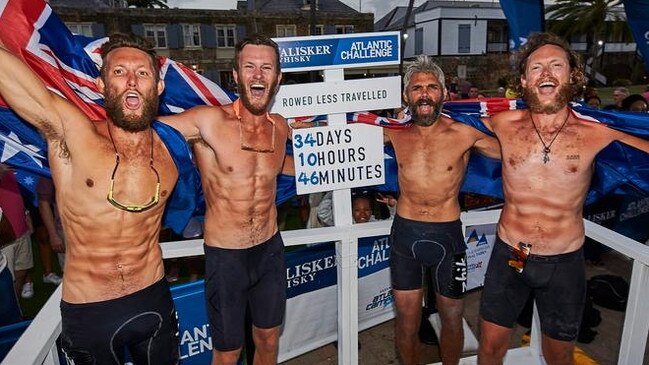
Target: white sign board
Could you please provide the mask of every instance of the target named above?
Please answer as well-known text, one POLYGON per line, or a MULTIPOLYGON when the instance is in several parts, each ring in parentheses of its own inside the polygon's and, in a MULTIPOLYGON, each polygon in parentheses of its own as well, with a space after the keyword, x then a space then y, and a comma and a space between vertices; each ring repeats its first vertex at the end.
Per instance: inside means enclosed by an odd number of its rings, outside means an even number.
POLYGON ((281 86, 275 98, 270 112, 278 113, 286 118, 305 116, 363 111, 393 108, 401 107, 400 83, 402 79, 398 76, 390 77, 311 83, 304 85, 285 85, 281 86))
POLYGON ((390 32, 355 33, 351 34, 273 38, 278 45, 282 72, 293 72, 315 70, 353 68, 389 65, 398 65, 400 61, 400 44, 401 34, 398 30, 390 32))
POLYGON ((361 124, 346 125, 298 129, 293 129, 293 149, 297 194, 302 194, 341 189, 383 184, 385 180, 384 155, 383 148, 383 131, 381 127, 361 124))

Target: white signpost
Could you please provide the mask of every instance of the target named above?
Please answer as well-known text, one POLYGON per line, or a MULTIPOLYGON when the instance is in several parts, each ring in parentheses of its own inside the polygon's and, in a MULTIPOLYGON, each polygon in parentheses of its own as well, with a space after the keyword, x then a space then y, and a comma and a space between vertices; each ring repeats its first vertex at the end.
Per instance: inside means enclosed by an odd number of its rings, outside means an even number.
POLYGON ((281 87, 276 96, 271 110, 287 118, 299 116, 330 114, 384 109, 390 106, 397 107, 401 105, 401 97, 400 88, 401 78, 397 76, 387 77, 341 81, 336 81, 312 83, 306 85, 286 85, 281 87))
MULTIPOLYGON (((293 131, 293 143, 298 193, 333 190, 334 222, 337 227, 351 227, 351 194, 349 188, 381 184, 384 180, 383 146, 382 131, 379 126, 357 125, 347 125, 346 112, 390 108, 401 106, 399 77, 344 81, 344 68, 398 65, 401 58, 400 48, 401 32, 369 33, 281 38, 273 39, 278 43, 282 72, 311 71, 324 71, 324 83, 281 86, 271 111, 280 113, 286 117, 327 114, 328 127, 319 127, 293 131)), ((357 252, 355 240, 336 243, 336 256, 338 275, 338 364, 358 364, 358 319, 357 252)))
POLYGON ((326 190, 336 190, 360 186, 379 185, 385 183, 384 156, 382 141, 383 137, 381 128, 368 125, 353 124, 349 125, 294 130, 293 137, 294 156, 296 168, 297 194, 304 194, 326 190))

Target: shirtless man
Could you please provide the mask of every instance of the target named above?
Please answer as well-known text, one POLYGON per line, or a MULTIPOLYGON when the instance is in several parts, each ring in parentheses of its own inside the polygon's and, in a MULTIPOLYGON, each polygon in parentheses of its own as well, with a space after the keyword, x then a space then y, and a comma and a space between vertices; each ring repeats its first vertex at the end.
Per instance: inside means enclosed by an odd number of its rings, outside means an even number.
POLYGON ((564 40, 550 33, 539 33, 530 37, 518 54, 518 66, 523 96, 530 109, 503 112, 491 118, 491 128, 499 139, 502 150, 502 171, 505 202, 497 228, 497 238, 487 270, 481 305, 481 333, 478 364, 501 364, 508 348, 515 321, 530 294, 534 294, 541 321, 543 355, 547 364, 573 364, 574 341, 578 334, 585 297, 585 283, 584 260, 582 248, 585 234, 582 209, 594 169, 594 157, 615 139, 645 151, 649 151, 649 142, 609 128, 604 124, 583 119, 572 111, 568 104, 583 84, 583 66, 564 40))
POLYGON ((67 242, 66 262, 61 306, 62 324, 62 347, 68 358, 76 364, 112 364, 124 362, 124 345, 128 348, 136 364, 175 364, 178 360, 178 346, 176 313, 164 274, 158 238, 165 203, 179 176, 171 156, 151 125, 157 113, 158 97, 165 87, 160 79, 155 53, 137 40, 122 36, 113 36, 102 48, 103 65, 96 85, 105 97, 108 120, 93 123, 74 105, 48 90, 28 67, 2 47, 0 51, 0 94, 21 117, 36 127, 47 139, 49 163, 56 188, 56 197, 67 242))
POLYGON ((222 107, 198 106, 176 115, 160 118, 164 122, 170 124, 180 131, 192 145, 200 172, 207 205, 205 220, 206 298, 213 343, 213 364, 236 364, 244 341, 244 322, 246 307, 250 307, 253 325, 256 364, 273 364, 277 362, 279 334, 286 304, 286 284, 283 243, 278 230, 275 200, 277 175, 281 172, 284 161, 288 127, 285 119, 278 115, 268 113, 269 106, 275 94, 281 78, 278 46, 271 39, 261 35, 254 35, 239 43, 235 49, 234 79, 237 83, 240 98, 232 104, 222 107))
POLYGON ((400 194, 391 234, 391 268, 392 284, 396 307, 396 342, 403 364, 419 364, 419 352, 418 329, 421 321, 422 299, 422 280, 424 267, 434 267, 432 280, 442 324, 440 347, 443 364, 457 364, 463 344, 462 314, 463 310, 463 298, 466 282, 466 263, 465 246, 461 227, 458 195, 469 157, 472 147, 492 157, 498 157, 499 150, 496 140, 475 129, 440 114, 446 93, 444 72, 428 57, 420 56, 407 69, 403 79, 404 91, 403 96, 412 114, 413 125, 406 129, 386 130, 386 136, 394 146, 399 169, 398 176, 400 194))

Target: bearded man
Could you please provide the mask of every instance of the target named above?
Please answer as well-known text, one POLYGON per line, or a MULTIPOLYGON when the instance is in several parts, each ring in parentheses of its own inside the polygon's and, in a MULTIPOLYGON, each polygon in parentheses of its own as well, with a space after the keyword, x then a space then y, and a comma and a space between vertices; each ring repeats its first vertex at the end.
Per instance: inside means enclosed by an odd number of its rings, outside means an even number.
POLYGON ((441 114, 442 104, 447 93, 443 71, 427 56, 419 56, 406 70, 403 80, 403 97, 412 115, 412 124, 409 128, 386 130, 386 138, 393 144, 399 168, 398 175, 400 194, 390 238, 391 242, 391 278, 396 307, 396 343, 402 362, 407 365, 419 363, 419 346, 418 331, 421 319, 422 287, 424 269, 432 268, 432 289, 435 294, 442 325, 440 341, 442 363, 457 365, 463 345, 463 330, 462 325, 463 299, 466 283, 466 259, 458 196, 472 148, 490 157, 499 158, 499 148, 496 140, 473 128, 441 114))
POLYGON ((93 122, 80 110, 65 99, 49 91, 28 67, 4 48, 0 46, 0 93, 11 108, 40 131, 47 141, 49 162, 62 223, 67 241, 66 266, 63 282, 61 308, 62 322, 61 345, 70 362, 77 364, 108 364, 123 363, 126 346, 136 364, 176 364, 178 360, 178 346, 176 314, 164 273, 158 238, 165 204, 178 178, 178 172, 169 152, 151 126, 157 112, 158 96, 164 89, 159 73, 155 52, 141 39, 115 34, 101 49, 103 63, 97 85, 105 97, 108 120, 93 122))
POLYGON ((481 303, 481 331, 478 364, 501 364, 507 351, 514 324, 528 297, 534 295, 541 324, 543 356, 547 364, 572 364, 574 344, 580 325, 585 298, 585 271, 582 247, 584 242, 583 206, 594 170, 594 157, 615 139, 649 153, 648 141, 608 128, 605 124, 586 120, 572 111, 568 103, 577 95, 584 83, 583 66, 578 56, 563 39, 549 33, 538 33, 529 37, 527 42, 518 52, 519 87, 528 106, 527 110, 507 111, 496 115, 485 122, 497 137, 501 145, 503 186, 505 202, 497 228, 497 237, 487 269, 481 303))
POLYGON ((286 284, 283 243, 278 230, 275 200, 277 175, 281 173, 284 164, 288 125, 284 118, 268 111, 282 76, 280 69, 278 45, 268 37, 257 34, 243 40, 235 48, 235 63, 233 73, 241 97, 232 104, 222 107, 198 106, 176 115, 161 118, 162 121, 178 129, 192 145, 200 173, 207 206, 204 231, 206 268, 206 299, 213 344, 213 364, 236 364, 244 341, 244 323, 246 307, 250 308, 253 326, 253 338, 255 345, 255 363, 274 364, 277 360, 280 326, 283 320, 286 301, 286 284))

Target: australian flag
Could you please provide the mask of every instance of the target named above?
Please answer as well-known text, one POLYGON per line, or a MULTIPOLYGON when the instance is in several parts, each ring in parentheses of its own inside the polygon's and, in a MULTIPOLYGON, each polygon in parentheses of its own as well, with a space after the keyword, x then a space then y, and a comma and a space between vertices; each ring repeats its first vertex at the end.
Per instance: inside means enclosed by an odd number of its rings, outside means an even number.
MULTIPOLYGON (((96 89, 95 80, 99 75, 101 60, 99 49, 107 39, 95 39, 73 35, 43 0, 0 0, 0 39, 6 48, 23 60, 41 79, 51 91, 60 95, 74 104, 92 120, 102 120, 106 119, 103 96, 96 89)), ((25 190, 34 191, 39 176, 50 176, 46 143, 35 129, 23 121, 7 107, 6 103, 0 99, 0 162, 8 164, 16 170, 19 181, 25 190)), ((231 102, 235 97, 182 64, 160 57, 159 61, 161 68, 161 76, 169 86, 160 99, 160 114, 176 113, 195 105, 223 105, 231 102)), ((160 123, 155 123, 154 128, 166 144, 179 170, 179 180, 167 205, 165 224, 180 233, 189 218, 196 210, 200 185, 197 172, 193 167, 189 150, 182 137, 174 130, 160 123)))

